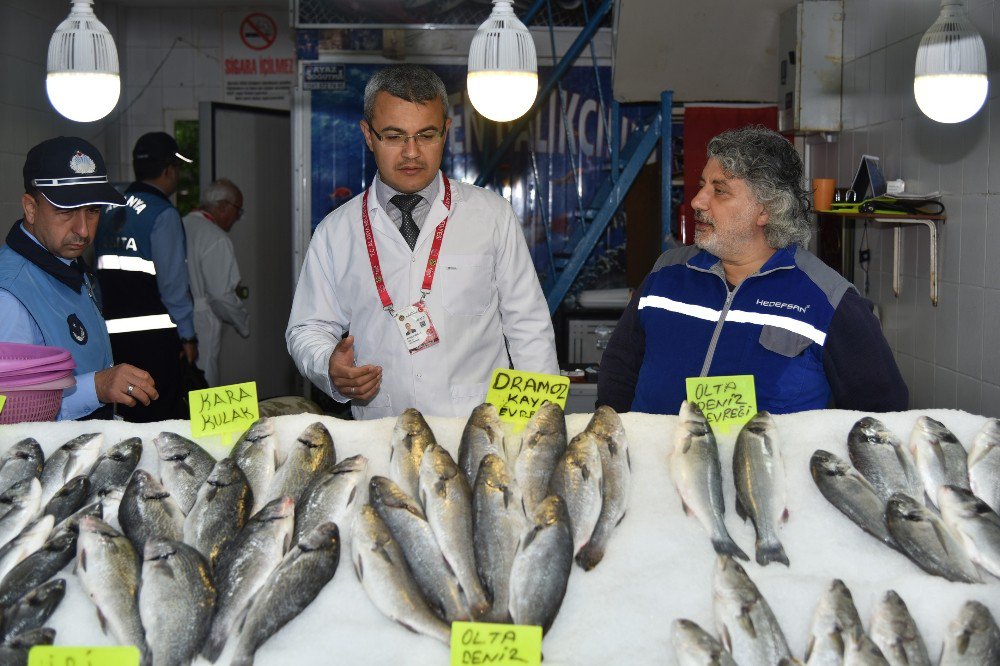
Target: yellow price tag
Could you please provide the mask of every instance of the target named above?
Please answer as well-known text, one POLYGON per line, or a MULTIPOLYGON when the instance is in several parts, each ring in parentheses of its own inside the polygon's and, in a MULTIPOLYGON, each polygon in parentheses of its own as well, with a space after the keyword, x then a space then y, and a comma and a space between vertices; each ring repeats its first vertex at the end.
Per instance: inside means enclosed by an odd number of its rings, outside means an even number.
POLYGON ((140 650, 134 646, 75 647, 59 646, 33 646, 28 653, 28 666, 139 666, 140 660, 140 650))
POLYGON ((451 666, 461 666, 485 664, 507 666, 511 665, 526 666, 539 666, 541 663, 542 627, 535 626, 462 622, 453 622, 451 632, 451 666))
POLYGON ((244 383, 199 390, 189 392, 190 419, 193 438, 245 431, 259 418, 259 407, 255 382, 244 383))
POLYGON ((7 398, 6 395, 0 395, 0 412, 2 412, 4 406, 7 398))
POLYGON ((734 426, 740 427, 751 419, 757 412, 757 405, 753 375, 738 375, 734 376, 700 377, 686 378, 687 397, 688 401, 696 403, 702 411, 715 432, 728 433, 730 428, 734 426))
POLYGON ((565 408, 570 383, 568 377, 498 368, 494 370, 485 401, 496 406, 501 419, 521 426, 525 425, 540 407, 548 403, 555 403, 565 408))

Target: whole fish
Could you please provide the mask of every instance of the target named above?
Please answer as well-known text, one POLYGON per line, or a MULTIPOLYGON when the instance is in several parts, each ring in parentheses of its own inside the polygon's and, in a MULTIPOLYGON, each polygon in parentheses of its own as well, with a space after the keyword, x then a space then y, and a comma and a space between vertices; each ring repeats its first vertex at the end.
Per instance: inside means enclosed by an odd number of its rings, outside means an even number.
POLYGON ((969 481, 967 465, 967 453, 962 445, 951 431, 941 423, 927 416, 922 416, 917 419, 910 438, 910 448, 927 495, 931 503, 937 502, 937 488, 942 485, 951 485, 969 489, 969 481))
POLYGON ((76 550, 77 535, 69 530, 51 535, 42 546, 15 566, 0 583, 0 606, 8 606, 35 588, 48 580, 65 567, 74 557, 76 550))
POLYGON ((54 628, 42 627, 23 632, 7 639, 4 644, 4 648, 9 648, 14 650, 25 649, 36 646, 53 645, 56 632, 54 628))
POLYGON ((856 629, 862 626, 861 621, 850 591, 841 580, 835 579, 821 597, 814 612, 804 657, 807 666, 837 666, 843 663, 846 645, 856 629))
POLYGON ((268 501, 267 496, 272 481, 278 467, 277 441, 273 420, 265 417, 258 420, 243 434, 228 456, 234 459, 245 475, 251 487, 254 501, 252 513, 259 511, 268 501))
POLYGON ((119 511, 126 485, 119 487, 108 487, 98 493, 97 500, 101 507, 102 518, 115 528, 121 530, 121 525, 119 519, 119 511))
POLYGON ((67 442, 49 456, 45 462, 39 478, 42 488, 41 503, 42 507, 51 499, 53 495, 71 479, 76 476, 87 473, 99 456, 104 438, 103 434, 95 433, 81 435, 67 442))
POLYGON ((791 657, 785 637, 767 602, 739 563, 730 557, 722 555, 717 557, 713 585, 713 608, 717 631, 723 644, 738 664, 776 664, 782 659, 791 657))
POLYGON ((676 619, 672 625, 671 638, 677 660, 679 666, 738 666, 719 641, 694 622, 686 619, 676 619))
POLYGON ((152 439, 160 459, 159 469, 161 482, 175 500, 185 515, 189 513, 197 498, 199 490, 211 473, 216 462, 215 458, 194 441, 172 432, 161 432, 152 439))
POLYGON ((44 466, 44 455, 40 446, 36 440, 30 437, 14 443, 0 458, 0 493, 4 492, 17 482, 33 477, 39 478, 44 466))
POLYGON ((420 499, 428 521, 441 549, 442 554, 454 572, 465 595, 470 612, 474 618, 480 617, 489 610, 490 605, 477 574, 473 542, 471 489, 465 477, 447 450, 437 444, 426 448, 421 464, 419 482, 420 499))
POLYGON ((324 522, 333 522, 339 526, 342 539, 348 539, 358 506, 361 502, 359 488, 363 486, 367 475, 368 459, 361 454, 340 461, 332 470, 318 475, 310 484, 303 494, 300 502, 296 504, 295 527, 292 544, 297 543, 305 534, 324 522))
POLYGON ((981 582, 974 565, 965 550, 942 521, 916 500, 902 493, 897 493, 890 498, 886 510, 886 522, 890 532, 905 554, 916 564, 927 573, 940 576, 952 581, 969 582, 981 582))
POLYGON ((253 662, 253 656, 258 648, 313 601, 323 588, 334 576, 339 564, 341 546, 338 527, 332 523, 323 523, 307 534, 291 550, 267 579, 259 593, 255 596, 244 623, 231 666, 250 666, 253 662))
POLYGON ((971 560, 994 576, 1000 578, 1000 516, 969 490, 955 486, 944 485, 939 487, 937 504, 940 509, 943 522, 957 534, 971 560))
POLYGON ((90 483, 87 476, 79 475, 69 480, 65 485, 56 492, 42 510, 43 514, 52 515, 56 522, 61 522, 82 507, 90 491, 90 483))
POLYGON ((995 511, 1000 513, 1000 420, 994 418, 987 420, 974 438, 968 454, 968 464, 971 490, 995 511))
POLYGON ((279 498, 269 503, 251 518, 234 542, 229 545, 224 556, 220 558, 215 577, 217 592, 216 610, 209 635, 201 652, 204 657, 213 662, 218 659, 226 643, 253 597, 262 587, 270 574, 279 565, 287 550, 291 540, 295 509, 294 502, 289 498, 279 498))
POLYGON ((94 502, 83 507, 59 523, 55 524, 52 530, 53 534, 65 531, 69 531, 79 535, 79 524, 82 519, 87 516, 92 516, 103 520, 103 508, 101 502, 94 502))
POLYGON ((295 445, 282 466, 277 471, 271 483, 267 496, 268 500, 280 497, 289 497, 297 503, 307 487, 318 474, 332 470, 337 462, 334 442, 328 430, 322 423, 317 422, 308 426, 298 437, 295 445))
POLYGON ((612 531, 624 518, 628 505, 631 492, 631 464, 627 438, 618 414, 609 406, 599 406, 585 429, 599 438, 598 447, 602 465, 603 480, 601 513, 590 539, 576 555, 576 563, 587 571, 594 568, 603 558, 612 531))
POLYGON ((811 474, 817 486, 826 499, 836 508, 843 513, 862 529, 892 548, 898 550, 898 546, 885 525, 885 502, 868 480, 850 465, 834 454, 823 450, 817 450, 810 459, 811 474))
POLYGON ((133 472, 137 466, 142 454, 142 447, 141 438, 133 437, 120 441, 101 454, 88 473, 88 479, 90 483, 90 491, 85 501, 88 504, 98 501, 101 496, 109 490, 115 488, 124 488, 133 472))
POLYGON ((854 629, 852 634, 847 637, 843 662, 844 666, 890 666, 885 658, 880 649, 864 631, 859 624, 854 629))
POLYGON ((509 622, 509 588, 510 574, 520 538, 524 531, 525 521, 503 458, 494 454, 486 454, 480 463, 473 492, 473 541, 475 549, 477 572, 491 604, 491 610, 482 620, 489 622, 509 622))
POLYGON ((522 494, 523 513, 530 521, 534 515, 536 507, 547 497, 550 480, 556 465, 563 455, 567 445, 566 425, 563 411, 557 404, 549 403, 538 409, 522 431, 519 449, 514 464, 514 476, 522 494))
POLYGON ((224 458, 216 463, 204 483, 198 491, 196 500, 183 524, 183 541, 199 550, 214 568, 220 556, 231 543, 249 519, 253 504, 252 492, 245 476, 234 459, 224 458))
POLYGON ((110 635, 119 645, 136 645, 142 654, 146 648, 145 636, 140 617, 138 602, 141 566, 138 554, 129 539, 102 520, 87 516, 80 521, 80 534, 77 544, 77 575, 83 589, 95 605, 102 630, 110 635))
POLYGON ((421 462, 426 448, 437 443, 434 435, 419 411, 413 408, 407 408, 396 420, 391 439, 390 466, 390 476, 410 497, 417 497, 419 493, 419 476, 421 462))
POLYGON ((45 515, 26 526, 19 534, 0 549, 0 581, 15 566, 29 555, 39 549, 46 540, 51 532, 54 525, 54 518, 50 515, 45 515))
POLYGON ((573 562, 573 548, 572 533, 568 510, 562 498, 557 495, 550 495, 538 505, 532 517, 532 524, 522 538, 515 555, 510 575, 509 607, 511 618, 515 624, 530 625, 541 625, 544 634, 551 626, 562 604, 573 562))
POLYGON ((767 411, 759 412, 743 426, 736 440, 733 458, 733 468, 736 491, 736 512, 743 519, 750 518, 756 530, 756 562, 762 566, 774 562, 780 562, 788 566, 789 562, 782 545, 777 536, 777 524, 788 519, 786 482, 780 444, 775 423, 767 411))
POLYGON ((854 466, 873 486, 881 499, 885 502, 895 493, 900 492, 922 501, 924 490, 918 472, 897 437, 878 419, 869 416, 861 419, 854 424, 848 436, 848 447, 849 457, 854 466))
POLYGON ((869 630, 872 640, 876 643, 891 666, 932 666, 924 640, 919 631, 903 600, 894 591, 889 590, 877 603, 872 614, 869 630))
POLYGON ((184 515, 179 506, 162 484, 143 469, 136 469, 124 491, 119 507, 118 516, 123 533, 132 541, 137 553, 144 552, 147 539, 153 537, 175 540, 181 540, 183 536, 184 515))
POLYGON ((745 560, 749 559, 730 536, 724 522, 725 507, 722 486, 721 466, 715 437, 701 410, 695 403, 684 401, 681 406, 674 437, 674 446, 668 458, 671 476, 682 502, 685 513, 694 514, 710 535, 713 547, 718 554, 731 555, 745 560))
POLYGON ((360 507, 353 529, 353 561, 356 574, 369 598, 382 614, 412 631, 437 639, 446 645, 450 645, 450 627, 433 613, 425 602, 417 585, 414 580, 401 550, 389 529, 374 507, 366 503, 360 507))
POLYGON ((210 628, 216 593, 207 561, 197 550, 179 541, 153 536, 145 544, 138 601, 140 617, 144 628, 152 666, 189 663, 199 651, 210 628))
POLYGON ((3 611, 3 641, 42 627, 49 619, 61 602, 65 595, 66 583, 65 579, 54 579, 35 588, 29 592, 14 604, 3 611))
POLYGON ((603 470, 599 449, 602 442, 599 437, 589 432, 585 431, 574 437, 568 445, 564 454, 554 468, 549 487, 549 494, 559 495, 565 502, 569 513, 574 542, 574 553, 578 553, 590 539, 601 513, 602 500, 603 470))
POLYGON ((484 403, 474 409, 463 431, 458 452, 458 464, 465 474, 470 486, 474 486, 480 463, 485 455, 490 454, 505 457, 504 438, 504 432, 496 407, 489 403, 484 403))
POLYGON ((398 484, 386 477, 373 476, 369 484, 369 501, 382 518, 400 547, 415 581, 431 609, 439 617, 449 623, 457 620, 469 621, 470 615, 456 577, 444 556, 423 510, 417 501, 407 495, 398 484))
POLYGON ((988 609, 978 601, 968 601, 963 606, 958 615, 948 626, 945 635, 939 666, 975 666, 1000 664, 1000 629, 988 609))
POLYGON ((0 511, 4 511, 0 517, 0 547, 13 539, 38 515, 41 505, 42 488, 38 479, 31 477, 16 483, 0 496, 0 511))

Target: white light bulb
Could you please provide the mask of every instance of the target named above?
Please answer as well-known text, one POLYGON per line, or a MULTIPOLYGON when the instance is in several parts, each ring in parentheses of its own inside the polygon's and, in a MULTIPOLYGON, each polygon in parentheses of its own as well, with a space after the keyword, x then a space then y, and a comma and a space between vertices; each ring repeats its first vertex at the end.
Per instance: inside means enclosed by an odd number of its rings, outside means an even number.
POLYGON ((115 108, 120 96, 120 79, 118 75, 104 73, 72 72, 57 72, 48 74, 46 81, 47 94, 52 105, 59 113, 71 120, 78 122, 92 122, 105 117, 115 108))
POLYGON ((538 78, 536 73, 500 71, 468 72, 467 84, 470 100, 475 108, 485 117, 496 122, 507 122, 517 119, 530 109, 537 95, 538 78))
POLYGON ((914 95, 919 108, 927 116, 933 120, 943 123, 956 123, 964 121, 977 113, 985 101, 988 91, 988 80, 985 74, 941 74, 915 77, 914 82, 914 95))

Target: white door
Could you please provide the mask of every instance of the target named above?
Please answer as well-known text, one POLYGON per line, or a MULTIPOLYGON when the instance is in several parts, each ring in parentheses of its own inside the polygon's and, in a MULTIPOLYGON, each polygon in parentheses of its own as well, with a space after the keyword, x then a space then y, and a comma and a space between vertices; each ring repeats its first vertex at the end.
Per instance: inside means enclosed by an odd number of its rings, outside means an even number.
POLYGON ((224 326, 220 362, 220 379, 222 384, 256 381, 259 399, 295 393, 298 373, 287 351, 284 336, 293 294, 291 246, 293 227, 291 196, 291 150, 289 113, 285 112, 216 103, 203 103, 200 109, 200 128, 201 188, 222 176, 231 179, 244 193, 244 214, 230 232, 244 285, 249 286, 250 337, 244 340, 230 326, 224 326))

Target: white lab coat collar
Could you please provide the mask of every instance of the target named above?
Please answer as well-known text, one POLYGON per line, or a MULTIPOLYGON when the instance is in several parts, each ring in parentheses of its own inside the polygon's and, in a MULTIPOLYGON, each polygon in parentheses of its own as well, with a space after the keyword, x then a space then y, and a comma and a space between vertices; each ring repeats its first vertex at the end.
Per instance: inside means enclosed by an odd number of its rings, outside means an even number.
MULTIPOLYGON (((458 188, 451 187, 452 200, 450 213, 444 206, 444 189, 442 173, 439 169, 437 176, 438 182, 438 195, 433 202, 425 222, 422 226, 413 251, 416 252, 428 239, 432 238, 439 223, 448 215, 453 214, 461 198, 458 188)), ((377 172, 369 188, 372 194, 368 198, 369 215, 372 225, 373 231, 388 240, 405 246, 406 242, 395 225, 384 210, 378 200, 376 182, 380 177, 377 172)))

